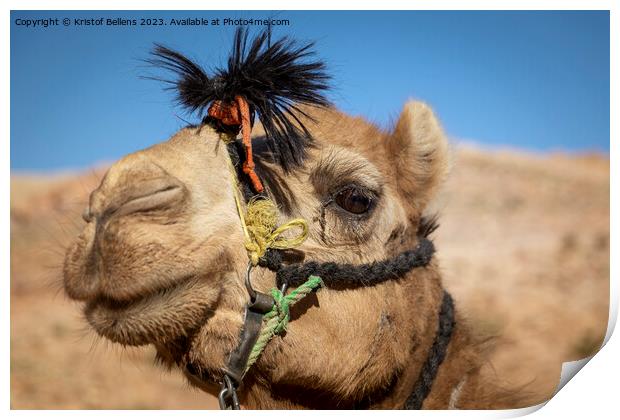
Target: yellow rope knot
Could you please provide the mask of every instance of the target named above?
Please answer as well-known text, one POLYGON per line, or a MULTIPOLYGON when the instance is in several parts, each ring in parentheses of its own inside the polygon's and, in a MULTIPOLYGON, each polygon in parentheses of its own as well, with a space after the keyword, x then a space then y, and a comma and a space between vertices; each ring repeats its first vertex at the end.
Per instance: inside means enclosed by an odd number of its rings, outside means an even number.
MULTIPOLYGON (((257 265, 260 259, 269 248, 276 249, 287 249, 296 247, 302 244, 308 236, 308 226, 306 221, 302 219, 294 219, 276 228, 278 219, 278 210, 276 205, 270 200, 266 198, 251 199, 247 206, 246 212, 244 213, 236 171, 229 154, 226 154, 227 166, 232 182, 234 199, 244 235, 244 244, 249 256, 252 265, 257 265), (284 233, 298 227, 301 231, 298 236, 292 238, 284 236, 284 233)), ((228 137, 222 136, 222 141, 230 141, 228 137)))
POLYGON ((247 234, 245 240, 245 247, 248 252, 249 257, 253 265, 257 265, 259 260, 265 253, 269 249, 287 249, 296 247, 302 244, 308 235, 308 226, 306 221, 302 219, 294 219, 277 227, 278 211, 277 207, 271 200, 263 198, 253 199, 248 203, 245 218, 245 223, 247 234), (284 236, 285 232, 296 228, 301 229, 300 233, 296 237, 284 236))

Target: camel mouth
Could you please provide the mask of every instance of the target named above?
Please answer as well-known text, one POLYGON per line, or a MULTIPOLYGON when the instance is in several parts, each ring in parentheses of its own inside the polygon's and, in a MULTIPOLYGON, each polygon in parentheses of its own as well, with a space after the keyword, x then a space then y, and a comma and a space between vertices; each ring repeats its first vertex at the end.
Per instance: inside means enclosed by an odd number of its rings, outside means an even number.
POLYGON ((84 309, 85 317, 93 329, 100 335, 114 342, 125 345, 138 346, 164 342, 186 336, 193 330, 204 324, 213 313, 219 296, 219 291, 213 286, 214 282, 202 278, 190 277, 182 280, 171 286, 157 290, 133 300, 119 300, 104 295, 100 295, 88 302, 84 309))
POLYGON ((145 289, 141 291, 141 295, 133 297, 124 297, 120 298, 114 295, 113 292, 103 291, 99 292, 95 297, 90 299, 87 303, 87 306, 92 305, 98 305, 104 307, 108 310, 113 311, 124 311, 141 302, 152 299, 157 296, 172 295, 176 293, 179 290, 187 287, 188 283, 196 280, 192 277, 188 277, 178 280, 173 284, 160 286, 153 289, 145 289))

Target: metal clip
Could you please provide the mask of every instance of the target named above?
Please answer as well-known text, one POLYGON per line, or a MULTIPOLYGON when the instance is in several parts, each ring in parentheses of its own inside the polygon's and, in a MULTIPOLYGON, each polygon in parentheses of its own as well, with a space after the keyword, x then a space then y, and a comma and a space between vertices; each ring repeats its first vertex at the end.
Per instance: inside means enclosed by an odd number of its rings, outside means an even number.
POLYGON ((240 406, 236 388, 233 383, 231 379, 228 375, 224 375, 222 384, 221 389, 218 395, 219 405, 221 410, 240 410, 240 406))
POLYGON ((245 282, 246 289, 250 297, 251 302, 254 302, 256 298, 256 292, 253 288, 253 287, 251 283, 251 273, 253 266, 251 262, 249 262, 248 265, 245 282))

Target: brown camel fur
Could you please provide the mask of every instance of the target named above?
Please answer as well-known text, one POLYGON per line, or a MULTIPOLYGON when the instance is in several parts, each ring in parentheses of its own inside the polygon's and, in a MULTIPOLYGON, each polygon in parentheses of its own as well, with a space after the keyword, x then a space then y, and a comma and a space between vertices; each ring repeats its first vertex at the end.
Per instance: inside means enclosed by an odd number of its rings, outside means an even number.
MULTIPOLYGON (((248 261, 226 161, 226 147, 209 126, 183 128, 168 141, 126 156, 110 168, 100 185, 91 195, 83 232, 67 252, 64 269, 65 290, 71 298, 84 301, 87 320, 99 335, 125 345, 155 345, 161 362, 182 368, 192 384, 213 393, 229 354, 237 346, 247 294, 243 282, 248 261)), ((448 174, 449 158, 448 143, 431 109, 421 102, 407 103, 392 132, 384 132, 360 118, 352 118, 332 109, 310 109, 315 122, 305 121, 316 141, 303 166, 285 175, 256 144, 258 162, 271 195, 281 208, 281 223, 299 216, 309 222, 310 236, 298 250, 298 258, 360 264, 388 258, 415 246, 423 213, 448 174), (329 199, 338 189, 353 184, 374 196, 374 208, 365 215, 350 214, 329 199)), ((429 266, 415 269, 401 279, 353 289, 323 288, 294 307, 286 334, 273 339, 246 377, 240 393, 244 408, 401 408, 410 393, 436 334, 443 287, 436 256, 429 266)), ((423 408, 484 408, 516 406, 510 395, 497 389, 486 378, 484 359, 487 344, 470 333, 462 316, 457 311, 456 326, 444 361, 423 408)), ((274 286, 274 273, 258 268, 253 272, 255 288, 265 291, 274 286)))

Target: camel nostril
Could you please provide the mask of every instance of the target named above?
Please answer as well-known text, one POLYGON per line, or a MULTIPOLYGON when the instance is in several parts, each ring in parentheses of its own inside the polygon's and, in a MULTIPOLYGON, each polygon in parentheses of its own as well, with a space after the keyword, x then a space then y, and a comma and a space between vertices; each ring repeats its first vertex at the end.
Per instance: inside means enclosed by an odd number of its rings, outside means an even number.
POLYGON ((168 207, 177 202, 184 196, 184 190, 179 184, 163 183, 156 182, 143 187, 132 197, 130 196, 120 207, 117 211, 117 214, 122 215, 138 212, 143 212, 168 207))

